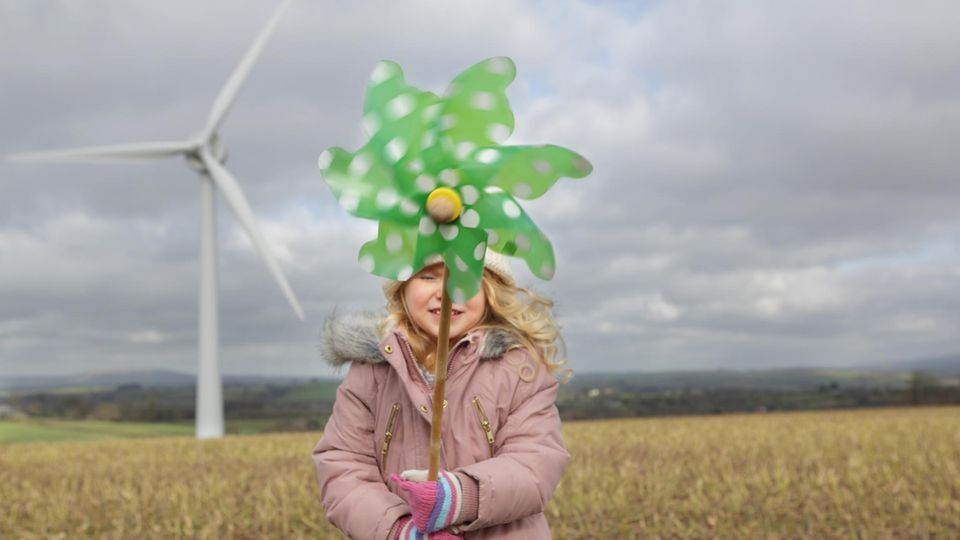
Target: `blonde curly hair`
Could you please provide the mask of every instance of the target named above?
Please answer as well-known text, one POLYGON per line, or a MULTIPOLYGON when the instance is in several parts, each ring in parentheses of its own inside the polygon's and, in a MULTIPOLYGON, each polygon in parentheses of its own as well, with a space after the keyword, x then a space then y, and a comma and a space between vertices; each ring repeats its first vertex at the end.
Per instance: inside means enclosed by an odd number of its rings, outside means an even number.
MULTIPOLYGON (((484 313, 478 323, 472 329, 501 329, 511 334, 533 357, 538 359, 551 373, 557 373, 566 363, 566 346, 552 313, 553 301, 529 289, 508 283, 495 273, 485 268, 481 285, 486 297, 484 313)), ((407 338, 418 362, 428 369, 434 369, 436 350, 436 339, 425 332, 414 323, 404 301, 404 291, 407 282, 395 282, 385 287, 387 317, 381 322, 381 335, 396 325, 407 338)))

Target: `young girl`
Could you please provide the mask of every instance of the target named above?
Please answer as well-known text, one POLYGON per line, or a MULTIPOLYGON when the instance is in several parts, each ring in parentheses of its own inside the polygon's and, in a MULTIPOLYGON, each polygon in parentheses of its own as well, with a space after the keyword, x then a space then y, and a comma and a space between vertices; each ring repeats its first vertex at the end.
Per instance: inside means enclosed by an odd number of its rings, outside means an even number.
POLYGON ((454 304, 450 324, 450 347, 442 426, 441 471, 437 482, 426 482, 432 415, 432 379, 444 268, 440 263, 430 264, 405 282, 386 282, 387 318, 374 315, 333 316, 325 323, 321 346, 325 358, 334 366, 351 365, 338 391, 333 412, 313 453, 325 511, 329 521, 354 540, 380 540, 400 538, 531 539, 551 538, 543 511, 558 484, 570 457, 563 442, 556 400, 558 385, 556 377, 559 334, 551 314, 552 302, 517 285, 506 258, 488 250, 481 291, 464 304, 454 304))

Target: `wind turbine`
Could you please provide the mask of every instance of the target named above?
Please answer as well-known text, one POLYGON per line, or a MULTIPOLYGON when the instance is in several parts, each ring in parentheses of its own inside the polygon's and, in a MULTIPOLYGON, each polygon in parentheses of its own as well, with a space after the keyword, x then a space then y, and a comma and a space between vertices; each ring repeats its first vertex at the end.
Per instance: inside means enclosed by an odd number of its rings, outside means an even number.
POLYGON ((229 207, 250 238, 257 251, 300 320, 304 319, 304 313, 259 228, 241 187, 229 171, 223 165, 227 152, 217 133, 252 68, 291 0, 285 0, 277 9, 233 72, 215 100, 203 130, 186 140, 171 142, 152 142, 81 148, 12 155, 9 159, 43 161, 84 160, 142 160, 183 155, 190 166, 200 174, 201 224, 199 311, 199 361, 197 381, 196 418, 196 438, 201 439, 222 437, 224 433, 224 413, 221 376, 218 355, 218 324, 214 188, 219 189, 229 207))

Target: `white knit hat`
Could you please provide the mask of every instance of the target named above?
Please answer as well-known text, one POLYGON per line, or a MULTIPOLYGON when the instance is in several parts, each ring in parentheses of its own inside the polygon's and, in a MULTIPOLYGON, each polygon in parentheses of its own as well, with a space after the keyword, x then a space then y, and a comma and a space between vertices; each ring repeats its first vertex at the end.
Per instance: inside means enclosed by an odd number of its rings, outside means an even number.
POLYGON ((485 254, 484 267, 490 270, 504 280, 509 285, 516 285, 516 280, 510 264, 509 258, 497 252, 487 249, 485 254))
MULTIPOLYGON (((484 267, 497 275, 509 285, 515 285, 516 281, 508 257, 487 248, 484 261, 484 267)), ((385 280, 383 284, 383 289, 385 294, 389 295, 389 291, 400 282, 393 280, 385 280)), ((443 261, 439 255, 426 259, 424 267, 443 261)))

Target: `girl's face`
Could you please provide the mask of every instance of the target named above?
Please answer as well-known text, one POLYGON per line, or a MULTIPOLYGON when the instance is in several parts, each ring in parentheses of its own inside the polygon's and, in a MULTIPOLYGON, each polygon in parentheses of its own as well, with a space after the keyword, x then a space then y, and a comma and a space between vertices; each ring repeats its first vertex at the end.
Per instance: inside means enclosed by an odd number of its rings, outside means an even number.
MULTIPOLYGON (((433 337, 438 337, 439 329, 443 271, 442 263, 436 263, 421 270, 408 281, 403 292, 404 299, 409 315, 418 327, 433 337)), ((480 322, 484 314, 486 298, 482 286, 480 292, 464 304, 452 304, 449 334, 451 340, 459 338, 480 322)))

